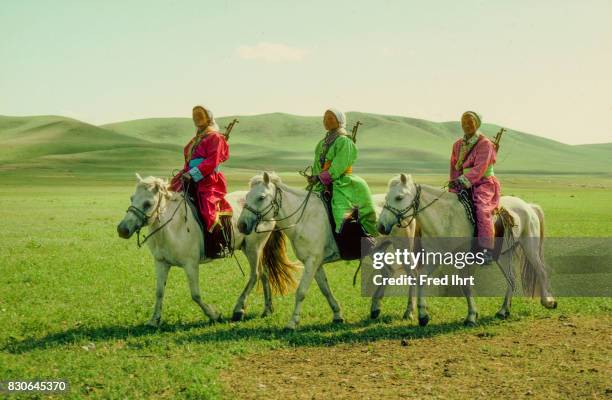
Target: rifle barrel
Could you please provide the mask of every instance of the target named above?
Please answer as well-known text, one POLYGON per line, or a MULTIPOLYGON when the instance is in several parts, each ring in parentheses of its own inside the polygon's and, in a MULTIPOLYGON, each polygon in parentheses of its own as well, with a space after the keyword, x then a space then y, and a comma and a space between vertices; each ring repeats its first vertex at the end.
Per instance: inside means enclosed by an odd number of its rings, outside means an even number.
POLYGON ((224 135, 227 141, 228 140, 231 132, 235 124, 239 122, 239 120, 237 119, 233 119, 226 127, 226 131, 224 134, 224 135))

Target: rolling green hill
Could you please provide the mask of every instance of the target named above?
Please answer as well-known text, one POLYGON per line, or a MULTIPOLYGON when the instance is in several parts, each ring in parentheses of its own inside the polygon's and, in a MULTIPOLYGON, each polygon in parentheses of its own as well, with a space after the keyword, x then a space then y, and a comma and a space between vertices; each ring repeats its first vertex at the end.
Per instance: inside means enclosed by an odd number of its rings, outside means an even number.
POLYGON ((152 163, 164 166, 171 165, 176 162, 176 154, 181 151, 181 146, 167 143, 158 143, 123 134, 68 118, 55 116, 17 117, 0 116, 0 171, 12 173, 19 172, 27 172, 37 175, 55 176, 56 174, 93 175, 116 174, 150 167, 152 163))
MULTIPOLYGON (((126 175, 136 172, 166 175, 182 164, 182 147, 193 134, 193 126, 190 118, 152 118, 95 126, 72 119, 56 116, 14 117, 0 116, 0 171, 24 171, 31 174, 106 175, 126 175)), ((357 173, 392 173, 402 171, 422 173, 445 173, 448 169, 448 160, 452 143, 462 133, 458 122, 438 123, 405 117, 358 113, 348 113, 349 128, 357 120, 363 121, 358 137, 360 156, 355 168, 357 173)), ((231 137, 231 159, 226 163, 225 168, 259 170, 296 171, 311 163, 314 146, 323 135, 321 118, 274 113, 251 116, 242 116, 231 137)), ((594 174, 607 174, 611 172, 612 144, 573 146, 529 134, 508 129, 503 141, 496 168, 497 173, 594 174)), ((500 126, 485 123, 482 129, 485 134, 493 137, 500 126)), ((233 117, 218 118, 219 125, 225 126, 233 117)))
MULTIPOLYGON (((364 123, 359 132, 358 139, 360 156, 354 170, 362 172, 396 172, 401 170, 415 172, 447 172, 451 144, 462 134, 459 122, 438 123, 411 118, 360 113, 348 113, 349 128, 357 119, 364 123)), ((232 134, 232 158, 228 166, 252 169, 296 170, 312 162, 312 153, 315 145, 323 134, 320 117, 307 117, 275 113, 240 117, 240 121, 232 134)), ((508 129, 503 139, 496 170, 503 173, 607 173, 611 171, 612 146, 606 144, 575 146, 565 144, 533 135, 508 129)), ((190 118, 167 118, 138 120, 106 125, 105 128, 130 136, 154 141, 160 143, 185 143, 194 132, 190 118)), ((486 124, 481 128, 485 134, 493 137, 500 127, 492 124, 486 124)), ((233 117, 219 118, 219 124, 224 127, 233 117)))

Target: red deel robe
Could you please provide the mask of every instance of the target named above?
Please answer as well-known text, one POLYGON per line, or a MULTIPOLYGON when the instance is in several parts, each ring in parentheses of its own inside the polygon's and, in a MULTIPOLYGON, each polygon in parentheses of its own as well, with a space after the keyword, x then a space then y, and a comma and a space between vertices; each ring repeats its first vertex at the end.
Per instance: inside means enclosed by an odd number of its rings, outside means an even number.
POLYGON ((459 157, 463 138, 454 142, 450 163, 450 180, 459 179, 465 187, 472 187, 472 197, 475 209, 477 222, 478 239, 479 245, 485 248, 492 249, 494 245, 493 211, 499 206, 501 188, 499 182, 495 176, 485 176, 488 167, 496 162, 496 151, 493 143, 483 135, 480 135, 477 142, 466 157, 462 165, 463 169, 458 171, 455 167, 459 157))
POLYGON ((211 131, 205 134, 196 135, 184 148, 185 163, 183 169, 172 178, 171 186, 174 191, 182 191, 182 181, 181 176, 185 173, 189 173, 192 178, 189 185, 195 185, 199 210, 209 232, 218 222, 219 215, 231 215, 232 211, 231 207, 224 197, 227 193, 227 186, 225 177, 219 170, 219 165, 229 158, 229 147, 224 137, 219 132, 211 131))

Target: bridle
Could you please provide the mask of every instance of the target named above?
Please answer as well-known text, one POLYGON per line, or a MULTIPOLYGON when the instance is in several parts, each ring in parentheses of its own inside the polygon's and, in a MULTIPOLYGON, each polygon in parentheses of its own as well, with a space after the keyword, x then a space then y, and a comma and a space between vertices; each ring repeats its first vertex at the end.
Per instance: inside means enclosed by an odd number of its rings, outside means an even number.
POLYGON ((126 213, 131 212, 138 218, 140 226, 139 226, 138 230, 147 225, 150 219, 156 214, 159 209, 161 202, 161 194, 159 194, 157 199, 157 203, 155 208, 150 215, 143 210, 131 204, 126 211, 126 213))
POLYGON ((143 210, 130 204, 126 212, 132 212, 137 218, 139 222, 139 226, 136 230, 137 236, 137 244, 139 248, 146 243, 148 239, 157 233, 172 221, 175 215, 183 202, 185 202, 185 198, 184 196, 169 219, 161 225, 152 231, 147 235, 146 234, 141 242, 140 233, 142 228, 148 225, 151 218, 156 214, 156 220, 159 220, 160 215, 159 210, 161 205, 162 195, 161 190, 157 197, 157 204, 154 210, 149 215, 143 210))
POLYGON ((420 213, 441 198, 446 192, 443 192, 424 207, 420 208, 421 195, 422 189, 421 185, 415 183, 416 192, 412 200, 411 204, 404 208, 400 209, 394 207, 389 204, 387 200, 383 208, 387 210, 392 213, 395 217, 397 221, 397 227, 401 228, 405 228, 409 226, 416 217, 420 213), (410 218, 409 222, 405 225, 403 225, 403 221, 408 218, 410 218))
POLYGON ((282 191, 280 187, 274 183, 272 183, 275 188, 274 196, 271 202, 261 210, 258 210, 245 203, 243 208, 254 214, 256 218, 254 230, 255 233, 260 233, 280 231, 295 227, 301 220, 304 214, 306 206, 313 190, 314 185, 310 184, 307 188, 307 195, 298 208, 290 214, 280 219, 276 219, 282 206, 282 191), (288 226, 280 228, 274 227, 273 229, 260 231, 257 228, 261 222, 280 222, 288 219, 292 217, 300 211, 301 212, 296 222, 288 226), (265 216, 272 211, 272 219, 264 219, 265 216))

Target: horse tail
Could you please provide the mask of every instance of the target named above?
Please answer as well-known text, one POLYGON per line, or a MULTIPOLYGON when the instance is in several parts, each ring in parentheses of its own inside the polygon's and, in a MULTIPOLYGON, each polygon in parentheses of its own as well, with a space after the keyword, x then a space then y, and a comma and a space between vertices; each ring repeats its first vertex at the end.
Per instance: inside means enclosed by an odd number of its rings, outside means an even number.
POLYGON ((523 290, 524 294, 532 297, 541 295, 540 293, 539 275, 546 277, 546 272, 544 271, 544 253, 543 249, 544 239, 544 213, 541 207, 536 204, 529 204, 539 220, 539 236, 537 246, 537 254, 536 251, 535 242, 536 238, 527 238, 528 242, 525 244, 531 249, 523 249, 523 253, 521 265, 521 277, 523 290), (530 250, 534 252, 530 254, 524 254, 530 250), (536 271, 537 268, 541 269, 543 271, 536 271))
POLYGON ((539 220, 540 225, 539 252, 540 259, 543 260, 543 256, 544 256, 543 252, 544 236, 544 214, 543 210, 539 205, 535 204, 530 204, 533 209, 537 215, 539 220))
POLYGON ((296 282, 294 278, 294 272, 298 270, 298 263, 292 262, 288 257, 286 251, 286 235, 281 231, 273 231, 265 245, 261 256, 259 265, 264 269, 266 273, 260 274, 264 280, 266 275, 273 291, 278 294, 284 295, 296 287, 296 282))

